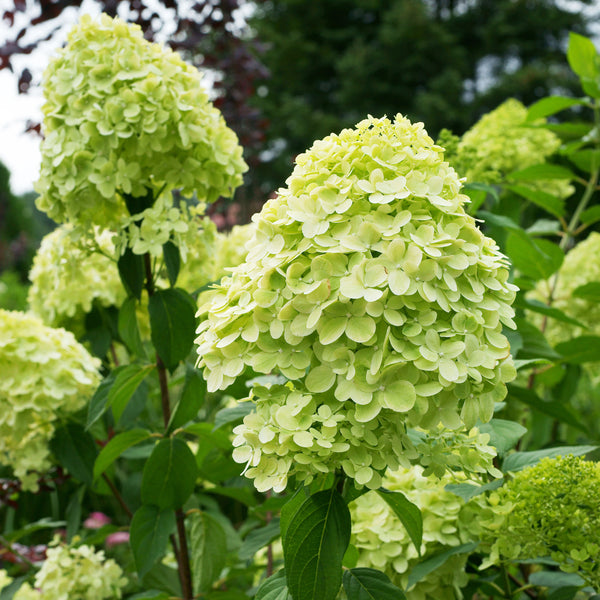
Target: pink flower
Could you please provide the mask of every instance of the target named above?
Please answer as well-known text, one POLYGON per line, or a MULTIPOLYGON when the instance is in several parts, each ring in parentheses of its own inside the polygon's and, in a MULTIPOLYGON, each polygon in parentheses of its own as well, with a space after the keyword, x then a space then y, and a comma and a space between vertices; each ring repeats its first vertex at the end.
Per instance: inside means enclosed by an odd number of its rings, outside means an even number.
POLYGON ((111 520, 108 516, 101 512, 92 512, 84 522, 84 527, 91 529, 98 529, 105 525, 110 524, 111 520))
POLYGON ((105 543, 108 548, 111 548, 118 545, 129 542, 130 534, 126 531, 118 531, 111 534, 106 537, 105 543))

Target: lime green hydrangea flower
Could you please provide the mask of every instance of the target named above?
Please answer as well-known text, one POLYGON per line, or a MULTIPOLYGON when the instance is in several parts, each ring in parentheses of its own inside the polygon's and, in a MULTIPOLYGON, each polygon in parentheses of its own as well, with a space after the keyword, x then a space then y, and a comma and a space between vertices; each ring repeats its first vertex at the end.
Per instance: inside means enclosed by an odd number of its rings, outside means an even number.
POLYGON ((9 576, 5 570, 0 570, 0 592, 6 587, 13 581, 11 577, 9 576))
POLYGON ((82 408, 101 380, 98 372, 100 362, 88 354, 84 347, 77 343, 73 335, 63 329, 53 329, 44 325, 41 320, 33 315, 14 311, 0 310, 0 462, 12 468, 16 477, 22 480, 24 489, 36 490, 37 473, 47 470, 51 464, 48 442, 52 437, 56 422, 63 417, 82 408))
POLYGON ((555 289, 552 291, 555 284, 554 278, 539 282, 537 288, 529 294, 533 298, 546 302, 552 297, 552 306, 561 310, 587 327, 587 329, 560 322, 554 319, 547 319, 545 333, 551 343, 556 344, 583 335, 600 335, 600 304, 572 295, 576 288, 594 282, 600 282, 600 234, 592 231, 589 236, 566 254, 563 262, 558 272, 555 289))
POLYGON ((255 222, 243 225, 235 225, 229 233, 218 233, 217 253, 215 269, 218 278, 228 273, 229 268, 238 266, 244 262, 248 252, 248 245, 255 233, 256 227, 255 222))
POLYGON ((286 385, 256 386, 251 394, 257 408, 236 431, 234 459, 247 463, 247 472, 259 490, 284 490, 289 474, 304 479, 340 468, 360 484, 378 488, 383 471, 419 458, 406 428, 434 430, 440 425, 457 430, 491 418, 495 402, 506 396, 505 382, 515 377, 507 340, 501 333, 502 324, 513 326, 511 305, 517 288, 509 283, 506 262, 493 241, 485 237, 464 210, 459 178, 420 124, 412 124, 399 114, 395 120, 368 118, 353 128, 316 142, 310 150, 299 156, 287 186, 254 217, 256 229, 246 261, 225 278, 207 309, 207 319, 198 327, 198 365, 204 368, 210 391, 227 388, 248 365, 259 373, 278 373, 290 380, 286 385))
MULTIPOLYGON (((484 116, 457 141, 451 136, 442 136, 443 141, 449 141, 447 159, 461 175, 466 176, 468 182, 479 182, 491 184, 504 182, 510 173, 537 164, 542 163, 560 147, 560 139, 552 131, 526 124, 527 108, 516 99, 509 99, 495 109, 484 116)), ((561 197, 567 197, 575 191, 566 181, 536 181, 534 186, 561 197)), ((545 122, 539 119, 534 125, 545 122)))
POLYGON ((108 600, 122 597, 122 589, 127 582, 119 565, 112 559, 106 559, 102 550, 96 552, 92 546, 83 545, 75 547, 59 545, 48 549, 46 559, 36 575, 33 586, 26 583, 17 592, 14 596, 14 600, 108 600))
MULTIPOLYGON (((57 222, 70 222, 87 230, 93 225, 117 231, 127 226, 129 214, 139 214, 163 191, 179 188, 186 197, 195 193, 200 200, 210 202, 222 195, 229 196, 242 182, 241 174, 247 169, 235 133, 227 127, 221 114, 210 102, 202 86, 200 73, 168 48, 145 41, 140 27, 102 15, 98 21, 85 14, 79 24, 70 32, 67 44, 50 63, 45 74, 45 96, 41 170, 36 189, 40 194, 37 206, 57 222), (132 206, 126 207, 124 197, 129 197, 132 206)), ((165 219, 176 232, 177 216, 161 205, 149 216, 149 229, 156 229, 156 219, 165 219)), ((145 252, 148 248, 142 248, 133 240, 136 252, 145 252)))
POLYGON ((543 458, 538 464, 520 471, 497 492, 500 502, 512 508, 490 533, 493 543, 490 562, 503 558, 508 559, 525 559, 549 557, 555 560, 563 571, 576 572, 598 592, 600 588, 600 564, 598 557, 600 550, 600 464, 577 457, 543 458))
MULTIPOLYGON (((467 504, 459 497, 444 489, 447 484, 457 482, 456 476, 446 475, 440 479, 424 476, 422 467, 414 466, 408 469, 389 471, 384 478, 383 484, 388 490, 401 492, 421 510, 423 521, 423 538, 420 557, 405 528, 390 507, 379 495, 372 491, 361 496, 349 505, 352 518, 352 535, 351 542, 359 552, 357 567, 373 568, 385 572, 395 584, 403 589, 407 587, 409 571, 418 563, 453 547, 477 540, 480 529, 479 514, 483 509, 472 502, 467 504)), ((468 555, 460 554, 454 556, 405 592, 407 600, 432 600, 462 598, 460 589, 469 581, 464 569, 468 555)))
POLYGON ((80 331, 84 315, 92 311, 92 304, 96 302, 103 306, 120 306, 127 295, 120 281, 116 261, 110 259, 115 250, 111 232, 96 230, 93 245, 85 244, 74 236, 71 225, 63 225, 44 237, 34 260, 29 276, 31 283, 28 294, 28 301, 30 309, 35 315, 39 316, 46 325, 80 331))

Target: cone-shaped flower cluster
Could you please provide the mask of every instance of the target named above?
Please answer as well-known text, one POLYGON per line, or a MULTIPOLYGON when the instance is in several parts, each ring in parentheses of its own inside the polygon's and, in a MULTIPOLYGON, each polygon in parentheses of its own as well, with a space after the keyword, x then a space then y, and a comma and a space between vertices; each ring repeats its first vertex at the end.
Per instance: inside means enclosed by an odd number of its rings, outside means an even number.
MULTIPOLYGON (((350 504, 352 519, 352 543, 359 552, 357 567, 373 568, 384 571, 396 585, 406 590, 409 572, 416 564, 459 545, 476 540, 480 529, 479 522, 480 513, 492 510, 473 502, 467 504, 459 497, 444 489, 447 484, 456 483, 456 479, 448 475, 439 480, 434 477, 425 477, 419 466, 387 473, 382 483, 387 490, 402 492, 408 499, 419 507, 423 520, 423 540, 419 555, 405 528, 388 504, 373 491, 363 495, 350 504)), ((463 554, 452 557, 437 569, 430 573, 405 593, 408 600, 438 600, 442 598, 461 598, 460 588, 468 582, 464 567, 468 556, 463 554)))
POLYGON ((50 63, 45 74, 45 95, 41 173, 36 188, 39 193, 38 206, 57 222, 71 222, 89 229, 92 225, 118 230, 128 215, 122 195, 145 197, 149 190, 155 198, 159 191, 181 188, 184 195, 196 193, 199 199, 210 202, 222 195, 229 196, 242 181, 241 175, 246 169, 236 135, 227 127, 221 114, 209 101, 197 69, 187 64, 175 53, 159 45, 144 41, 141 29, 104 15, 97 21, 86 15, 70 33, 66 47, 50 63))
POLYGON ((253 389, 256 409, 236 431, 234 458, 250 467, 247 472, 259 489, 285 489, 288 473, 308 478, 340 467, 360 484, 378 488, 384 469, 417 457, 406 427, 436 429, 440 423, 453 430, 491 419, 494 403, 505 396, 505 382, 515 377, 507 341, 501 332, 502 323, 512 327, 514 287, 507 282, 508 269, 494 242, 484 236, 464 210, 458 176, 443 158, 443 148, 436 146, 420 124, 412 124, 400 115, 394 120, 369 118, 339 135, 329 135, 300 156, 286 187, 255 216, 256 230, 246 261, 222 282, 198 331, 199 365, 204 367, 210 390, 224 389, 248 366, 260 373, 281 373, 290 383, 253 389))
POLYGON ((42 599, 65 600, 111 600, 122 597, 122 589, 128 581, 122 576, 122 570, 113 559, 106 559, 103 551, 96 551, 92 546, 84 545, 73 547, 59 545, 48 550, 46 559, 35 578, 34 587, 27 583, 20 587, 14 596, 14 600, 38 600, 42 599))
POLYGON ((48 442, 52 437, 57 420, 83 407, 101 380, 99 374, 100 361, 94 358, 78 343, 70 332, 45 326, 37 317, 29 314, 0 310, 0 462, 12 468, 16 477, 22 480, 24 489, 35 489, 37 476, 33 471, 45 471, 50 465, 48 442))
POLYGON ((598 557, 600 550, 600 464, 572 456, 553 458, 545 458, 536 465, 520 471, 497 492, 500 502, 512 508, 490 533, 493 541, 491 560, 501 557, 508 559, 525 559, 533 557, 549 557, 558 562, 562 571, 579 573, 596 591, 600 591, 600 564, 598 557))

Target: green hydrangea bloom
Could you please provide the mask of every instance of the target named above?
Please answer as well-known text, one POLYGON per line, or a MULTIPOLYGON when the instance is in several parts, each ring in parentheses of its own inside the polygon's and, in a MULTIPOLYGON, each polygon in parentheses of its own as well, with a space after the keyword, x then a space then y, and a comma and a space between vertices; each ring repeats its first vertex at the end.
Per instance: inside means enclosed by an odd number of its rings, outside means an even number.
MULTIPOLYGON (((89 230, 93 224, 105 229, 117 230, 126 227, 129 215, 122 195, 146 197, 149 190, 155 198, 159 192, 180 188, 185 196, 196 194, 200 200, 210 202, 222 195, 229 196, 242 182, 241 174, 247 169, 235 133, 227 127, 221 114, 210 102, 202 86, 200 73, 168 48, 145 41, 140 27, 103 15, 97 21, 85 14, 78 25, 70 31, 67 44, 50 63, 45 73, 45 96, 41 170, 36 189, 40 194, 37 206, 57 222, 70 222, 89 230)), ((167 221, 176 220, 167 212, 167 221)))
POLYGON ((81 333, 84 315, 90 312, 95 301, 102 306, 120 306, 127 295, 120 281, 116 261, 110 259, 115 250, 111 232, 95 230, 94 246, 84 245, 81 239, 75 238, 71 225, 63 225, 44 237, 34 260, 29 276, 31 283, 28 294, 28 302, 31 311, 42 319, 45 324, 52 327, 61 327, 81 333))
MULTIPOLYGON (((509 173, 537 164, 542 163, 560 147, 560 139, 552 131, 526 124, 527 108, 516 99, 509 99, 492 111, 486 114, 458 140, 446 132, 440 141, 447 142, 447 160, 470 182, 479 182, 491 184, 503 182, 509 173)), ((534 186, 561 197, 567 197, 573 193, 574 188, 564 181, 554 180, 536 181, 534 186)), ((536 124, 544 122, 540 119, 536 124)))
POLYGON ((256 227, 255 222, 243 225, 235 225, 229 233, 218 233, 217 252, 215 270, 218 278, 226 274, 231 267, 236 267, 244 262, 248 252, 248 245, 255 233, 256 227))
POLYGON ((450 429, 471 428, 478 420, 489 421, 495 403, 506 395, 505 383, 515 376, 506 338, 501 333, 502 324, 513 327, 511 306, 516 288, 508 282, 508 268, 494 241, 485 237, 464 210, 459 178, 420 124, 412 124, 399 114, 395 120, 368 118, 353 128, 316 142, 310 150, 299 156, 287 186, 254 217, 256 229, 246 261, 224 279, 206 310, 207 316, 198 329, 198 365, 204 368, 210 391, 227 388, 248 365, 259 373, 279 373, 291 381, 285 385, 255 386, 252 396, 257 408, 236 431, 234 459, 248 464, 247 474, 259 489, 284 490, 289 473, 302 479, 341 468, 360 484, 378 488, 385 467, 395 468, 418 456, 406 431, 409 426, 435 431, 440 424, 450 429))
POLYGON ((120 567, 113 559, 106 559, 102 550, 96 552, 92 546, 82 545, 76 547, 59 545, 48 549, 46 559, 36 575, 33 587, 26 582, 14 595, 14 600, 108 600, 122 597, 122 589, 127 582, 120 567))
POLYGON ((12 582, 12 578, 9 576, 5 570, 0 570, 0 592, 12 582))
MULTIPOLYGON (((486 510, 473 502, 467 504, 459 497, 445 490, 445 485, 465 479, 460 474, 446 475, 440 479, 424 476, 422 467, 415 466, 388 472, 383 481, 384 488, 401 492, 421 510, 423 521, 423 539, 420 558, 405 528, 387 503, 376 493, 372 491, 361 496, 349 505, 352 518, 352 535, 351 542, 359 552, 357 567, 373 568, 385 572, 395 584, 403 589, 407 587, 409 573, 416 564, 451 548, 477 539, 480 531, 480 514, 486 510)), ((432 600, 462 598, 460 589, 469 581, 464 569, 468 555, 463 554, 454 556, 404 593, 408 600, 432 600)))
POLYGON ((520 471, 497 492, 500 502, 512 508, 490 533, 493 541, 490 563, 501 558, 511 559, 525 559, 549 557, 555 560, 563 571, 576 572, 598 592, 600 588, 600 564, 598 557, 600 550, 600 464, 577 457, 543 458, 538 464, 520 471))
POLYGON ((73 334, 62 329, 53 329, 44 325, 40 319, 33 315, 14 311, 0 310, 0 462, 12 468, 16 477, 21 479, 24 489, 36 490, 37 472, 47 470, 51 464, 48 443, 52 437, 56 422, 66 415, 82 408, 100 382, 99 368, 100 361, 90 356, 83 346, 76 342, 73 334))

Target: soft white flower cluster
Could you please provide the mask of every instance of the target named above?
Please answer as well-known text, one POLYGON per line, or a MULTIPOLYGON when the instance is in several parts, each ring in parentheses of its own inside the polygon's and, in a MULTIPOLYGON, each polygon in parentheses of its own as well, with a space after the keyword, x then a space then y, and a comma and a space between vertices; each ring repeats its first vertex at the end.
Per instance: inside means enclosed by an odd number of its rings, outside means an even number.
POLYGON ((449 429, 471 428, 478 420, 490 420, 495 403, 506 395, 505 383, 516 375, 501 325, 513 326, 511 305, 517 288, 509 283, 505 260, 492 240, 485 237, 464 210, 459 178, 420 124, 412 124, 399 114, 395 120, 369 118, 351 129, 317 142, 299 158, 287 186, 255 216, 256 232, 247 258, 216 291, 198 331, 198 365, 204 367, 210 391, 227 388, 248 365, 259 373, 280 373, 290 381, 286 385, 256 386, 252 394, 257 409, 236 430, 234 459, 248 464, 247 474, 259 490, 283 490, 291 473, 302 479, 341 468, 359 483, 378 488, 385 467, 397 468, 419 458, 406 429, 435 430, 440 424, 449 429))
POLYGON ((54 433, 56 421, 83 407, 100 381, 99 373, 100 361, 92 357, 75 339, 73 334, 62 329, 54 329, 46 326, 35 316, 14 311, 0 310, 0 462, 12 468, 16 477, 22 480, 23 489, 36 490, 38 472, 46 470, 51 464, 48 443, 54 433))

